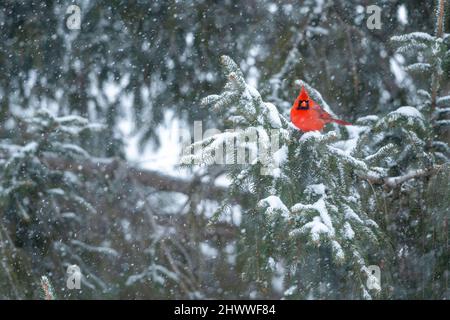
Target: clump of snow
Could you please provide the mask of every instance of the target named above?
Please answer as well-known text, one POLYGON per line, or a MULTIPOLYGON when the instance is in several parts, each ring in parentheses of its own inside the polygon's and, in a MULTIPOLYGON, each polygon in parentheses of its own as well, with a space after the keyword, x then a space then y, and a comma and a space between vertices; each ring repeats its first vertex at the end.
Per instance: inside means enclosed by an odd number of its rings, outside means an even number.
MULTIPOLYGON (((269 160, 273 161, 270 165, 266 163, 267 168, 262 168, 261 172, 264 174, 270 175, 275 178, 279 178, 281 177, 283 173, 280 167, 287 161, 288 157, 288 147, 284 144, 280 149, 274 152, 269 160)), ((260 160, 264 160, 266 159, 262 159, 260 160)))
POLYGON ((405 71, 403 68, 404 59, 401 55, 397 54, 398 55, 394 55, 394 57, 389 59, 391 72, 394 74, 396 83, 400 85, 402 85, 404 81, 407 81, 407 75, 405 71))
POLYGON ((200 249, 203 255, 212 259, 215 259, 218 255, 218 250, 207 243, 206 242, 202 242, 201 244, 200 242, 200 249))
POLYGON ((248 86, 246 87, 250 95, 255 98, 260 98, 260 95, 257 89, 250 85, 246 85, 248 86))
POLYGON ((268 260, 268 265, 271 270, 274 271, 276 270, 276 262, 274 258, 273 257, 269 257, 268 260))
POLYGON ((20 149, 20 152, 25 153, 35 153, 37 151, 38 145, 38 144, 34 141, 27 144, 20 149))
POLYGON ((344 237, 349 240, 351 240, 353 239, 355 234, 351 226, 348 222, 345 222, 343 227, 344 231, 344 237))
POLYGON ((310 139, 318 138, 319 137, 323 135, 318 131, 310 131, 305 133, 301 136, 300 141, 302 142, 306 141, 310 139))
POLYGON ((341 246, 336 240, 333 240, 331 243, 333 252, 337 260, 342 261, 344 260, 345 256, 345 255, 341 246))
POLYGON ((288 209, 279 197, 273 195, 259 201, 258 203, 258 207, 267 207, 266 212, 266 214, 273 215, 275 212, 280 213, 283 218, 289 218, 289 211, 288 209))
POLYGON ((362 271, 366 273, 368 278, 367 281, 368 287, 373 290, 378 291, 378 292, 381 291, 380 283, 378 278, 373 274, 370 271, 367 267, 363 267, 362 270, 362 271))
POLYGON ((328 234, 329 237, 334 237, 335 233, 335 230, 333 226, 332 221, 327 209, 324 198, 325 186, 316 185, 314 188, 319 192, 323 192, 321 198, 313 204, 306 205, 298 203, 291 208, 291 212, 298 213, 304 210, 312 209, 318 212, 318 216, 313 217, 313 220, 307 223, 300 228, 294 229, 290 234, 291 236, 295 236, 299 234, 304 234, 309 231, 311 239, 314 241, 319 241, 321 233, 328 234))
POLYGON ((233 206, 231 210, 231 218, 234 225, 238 226, 241 224, 242 218, 242 213, 241 208, 237 206, 233 206))
POLYGON ((435 38, 431 35, 427 33, 421 32, 412 32, 412 33, 400 35, 398 36, 393 36, 391 39, 394 41, 398 41, 403 42, 412 40, 416 40, 430 41, 430 42, 434 40, 435 38))
POLYGON ((361 117, 357 119, 357 122, 374 122, 379 120, 379 117, 375 115, 370 115, 362 117, 361 117))
POLYGON ((359 126, 353 125, 351 126, 347 126, 345 127, 350 137, 346 140, 342 140, 335 143, 332 145, 344 151, 349 154, 350 154, 354 151, 356 147, 361 134, 368 129, 364 126, 359 126))
POLYGON ((317 195, 324 195, 325 193, 326 188, 324 184, 322 183, 320 184, 315 184, 307 186, 305 191, 311 192, 317 195))
POLYGON ((391 115, 396 114, 400 114, 407 117, 413 117, 423 119, 423 116, 421 112, 415 108, 410 106, 403 106, 394 111, 389 114, 391 115))
POLYGON ((288 158, 288 147, 285 145, 283 145, 280 149, 275 152, 274 151, 273 158, 276 166, 280 166, 286 162, 288 158))
POLYGON ((335 232, 332 223, 331 218, 328 213, 328 211, 326 207, 325 202, 323 198, 320 198, 315 204, 316 209, 319 211, 320 215, 320 217, 326 226, 328 227, 330 235, 333 236, 335 232))
POLYGON ((437 103, 440 104, 450 103, 450 95, 446 95, 448 96, 444 96, 437 98, 437 103))
POLYGON ((65 191, 60 188, 51 188, 53 189, 48 189, 47 188, 46 193, 50 194, 63 196, 65 195, 65 191))
POLYGON ((355 213, 353 209, 348 206, 346 206, 344 210, 345 218, 349 220, 355 220, 360 223, 363 224, 363 222, 361 218, 355 213))
POLYGON ((306 223, 302 228, 291 231, 291 236, 295 235, 299 233, 303 234, 305 231, 309 230, 310 232, 311 239, 314 241, 319 241, 321 233, 325 234, 329 234, 329 230, 327 226, 322 222, 320 217, 318 216, 317 216, 313 218, 313 221, 306 223))
POLYGON ((272 128, 279 128, 282 126, 279 113, 276 107, 272 103, 266 102, 265 104, 266 108, 267 106, 268 114, 266 115, 272 128))
POLYGON ((297 289, 297 287, 298 286, 294 285, 290 287, 284 292, 284 296, 290 296, 294 294, 297 289))
POLYGON ((403 25, 409 24, 408 23, 408 12, 406 6, 403 4, 399 6, 397 12, 397 20, 403 25))

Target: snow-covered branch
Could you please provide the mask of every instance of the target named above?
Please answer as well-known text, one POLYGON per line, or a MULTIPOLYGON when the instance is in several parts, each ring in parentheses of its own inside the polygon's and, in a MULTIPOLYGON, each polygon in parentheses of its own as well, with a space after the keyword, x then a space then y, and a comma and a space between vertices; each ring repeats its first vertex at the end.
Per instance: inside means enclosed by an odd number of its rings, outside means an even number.
POLYGON ((436 165, 430 168, 412 170, 403 175, 392 177, 386 177, 380 178, 372 176, 365 175, 361 175, 360 177, 367 180, 372 184, 381 184, 389 188, 395 188, 407 181, 413 179, 420 177, 429 176, 438 173, 443 167, 443 165, 436 165))

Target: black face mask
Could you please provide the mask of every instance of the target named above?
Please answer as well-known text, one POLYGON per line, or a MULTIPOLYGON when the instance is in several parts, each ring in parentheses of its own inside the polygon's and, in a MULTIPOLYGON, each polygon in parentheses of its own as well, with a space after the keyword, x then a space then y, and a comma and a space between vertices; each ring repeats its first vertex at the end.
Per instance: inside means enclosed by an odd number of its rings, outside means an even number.
POLYGON ((309 108, 309 100, 299 100, 298 105, 296 109, 299 110, 308 110, 309 108), (302 104, 305 103, 305 104, 303 107, 302 104))

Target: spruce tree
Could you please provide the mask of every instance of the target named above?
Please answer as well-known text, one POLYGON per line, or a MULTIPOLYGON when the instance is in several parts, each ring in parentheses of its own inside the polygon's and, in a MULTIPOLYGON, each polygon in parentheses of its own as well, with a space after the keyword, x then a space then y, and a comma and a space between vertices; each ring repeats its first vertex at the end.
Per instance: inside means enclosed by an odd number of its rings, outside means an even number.
MULTIPOLYGON (((226 132, 197 143, 204 147, 199 153, 185 157, 184 162, 213 160, 211 153, 220 153, 224 143, 236 138, 238 142, 234 151, 225 155, 233 157, 238 148, 255 146, 245 146, 245 135, 252 131, 256 133, 260 148, 255 159, 248 165, 231 165, 228 172, 231 179, 230 198, 243 193, 247 195, 239 242, 242 277, 253 284, 247 293, 251 297, 263 297, 272 286, 272 278, 281 272, 287 287, 284 294, 292 298, 370 297, 380 291, 369 292, 365 282, 371 275, 367 267, 374 263, 377 250, 384 241, 377 223, 369 217, 362 204, 357 185, 363 175, 379 180, 389 170, 373 160, 390 149, 391 144, 364 158, 355 157, 349 147, 340 149, 340 143, 344 142, 343 134, 337 130, 325 133, 311 132, 302 135, 279 113, 274 105, 263 101, 256 89, 246 84, 238 67, 229 57, 223 56, 222 61, 228 81, 222 94, 208 97, 203 100, 203 104, 212 104, 213 109, 223 113, 223 117, 236 120, 235 127, 243 129, 232 134, 226 132), (279 148, 273 153, 269 146, 273 130, 279 130, 279 148)), ((302 81, 309 90, 313 98, 326 108, 330 109, 319 93, 302 81)))
MULTIPOLYGON (((263 298, 271 294, 287 298, 416 298, 425 297, 444 298, 448 296, 448 227, 450 190, 449 149, 442 127, 447 126, 448 96, 440 95, 440 85, 449 56, 449 37, 443 33, 443 0, 438 3, 435 35, 416 32, 391 38, 398 46, 397 53, 418 58, 404 69, 410 73, 429 74, 428 88, 421 88, 409 97, 410 106, 388 106, 393 111, 380 115, 367 115, 356 120, 354 125, 344 128, 330 125, 324 133, 314 132, 300 133, 273 104, 264 101, 257 90, 245 82, 243 73, 232 59, 226 56, 221 59, 227 81, 222 94, 207 96, 201 103, 220 115, 235 130, 214 135, 192 145, 183 159, 183 164, 214 163, 225 164, 231 183, 228 197, 217 212, 215 220, 229 213, 232 201, 244 193, 245 198, 241 203, 243 215, 238 242, 238 268, 249 289, 242 297, 263 298), (376 265, 381 269, 382 279, 380 287, 374 280, 370 265, 376 265), (274 132, 276 132, 278 148, 272 149, 274 132), (239 160, 245 159, 245 149, 248 153, 246 165, 239 160)), ((296 84, 305 86, 314 100, 331 113, 330 108, 319 92, 300 79, 296 84)))
POLYGON ((383 196, 393 214, 388 215, 386 219, 387 233, 391 239, 395 239, 396 259, 396 270, 394 274, 396 293, 397 297, 442 299, 449 297, 448 266, 449 257, 448 238, 448 219, 450 212, 450 171, 449 166, 450 152, 448 136, 450 121, 448 120, 449 92, 442 92, 441 88, 448 76, 448 64, 450 60, 450 36, 444 33, 445 10, 449 3, 444 0, 436 1, 434 34, 416 32, 393 37, 392 42, 397 48, 397 53, 402 54, 406 60, 405 69, 415 81, 417 92, 412 94, 409 100, 410 106, 400 108, 396 112, 385 117, 385 121, 379 121, 373 133, 379 137, 377 143, 386 140, 394 141, 399 148, 400 153, 391 162, 391 173, 407 178, 403 184, 391 180, 396 188, 383 196))
POLYGON ((74 261, 70 254, 72 243, 77 237, 79 222, 87 215, 94 215, 98 212, 83 194, 83 182, 79 176, 68 170, 58 168, 60 163, 69 160, 80 162, 89 158, 89 154, 78 145, 80 135, 83 131, 100 129, 99 125, 90 123, 87 119, 77 116, 56 117, 48 109, 40 109, 31 116, 18 117, 18 121, 25 127, 27 142, 23 145, 17 145, 8 141, 1 141, 0 150, 3 158, 0 164, 0 217, 1 221, 0 240, 3 267, 0 274, 0 279, 11 297, 22 298, 35 296, 39 279, 51 270, 54 278, 63 277, 66 264, 74 261))

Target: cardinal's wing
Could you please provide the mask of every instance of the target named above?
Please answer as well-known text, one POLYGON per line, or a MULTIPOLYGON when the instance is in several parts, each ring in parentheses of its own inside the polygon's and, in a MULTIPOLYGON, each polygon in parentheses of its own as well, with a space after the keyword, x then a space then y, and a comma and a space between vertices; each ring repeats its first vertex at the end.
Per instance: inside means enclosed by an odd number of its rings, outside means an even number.
POLYGON ((311 101, 312 103, 310 104, 312 104, 311 108, 317 112, 319 118, 325 121, 326 122, 332 121, 333 119, 331 115, 320 107, 320 106, 313 101, 311 101))
POLYGON ((313 110, 315 110, 318 114, 319 118, 325 122, 325 123, 334 122, 341 125, 352 125, 349 122, 338 119, 333 118, 329 113, 324 110, 318 105, 314 103, 313 104, 313 110))

